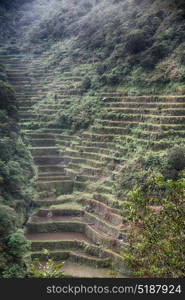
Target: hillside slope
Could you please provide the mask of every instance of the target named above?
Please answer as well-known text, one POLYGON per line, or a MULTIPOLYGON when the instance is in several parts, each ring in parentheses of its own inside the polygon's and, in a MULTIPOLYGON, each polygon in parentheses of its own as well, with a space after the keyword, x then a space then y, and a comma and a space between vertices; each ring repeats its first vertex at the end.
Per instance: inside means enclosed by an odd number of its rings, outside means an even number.
MULTIPOLYGON (((85 1, 57 1, 35 0, 3 12, 7 26, 2 30, 5 43, 1 41, 2 57, 8 71, 8 76, 19 97, 20 126, 30 141, 29 148, 38 167, 37 189, 40 197, 36 202, 40 207, 37 213, 28 222, 26 235, 32 242, 31 257, 43 257, 42 248, 48 248, 56 260, 68 259, 70 265, 75 262, 100 268, 106 278, 119 272, 124 276, 128 276, 128 266, 136 276, 144 277, 180 277, 184 275, 184 172, 185 162, 184 139, 185 133, 184 61, 184 1, 125 1, 85 1)), ((89 276, 95 274, 92 267, 89 276)))
POLYGON ((17 25, 20 29, 17 39, 23 46, 23 43, 35 51, 42 51, 42 49, 48 49, 56 42, 55 53, 55 63, 59 63, 62 59, 60 52, 60 44, 68 43, 68 49, 71 57, 83 60, 91 58, 91 62, 95 64, 95 74, 90 76, 91 88, 96 90, 101 88, 105 90, 118 90, 126 93, 143 94, 162 94, 171 93, 184 94, 184 31, 185 27, 184 12, 184 2, 171 0, 159 1, 149 1, 145 0, 139 1, 116 1, 112 0, 106 1, 103 0, 99 1, 58 1, 33 1, 22 6, 17 25), (22 11, 26 11, 21 17, 22 11), (23 39, 19 36, 22 34, 23 39))

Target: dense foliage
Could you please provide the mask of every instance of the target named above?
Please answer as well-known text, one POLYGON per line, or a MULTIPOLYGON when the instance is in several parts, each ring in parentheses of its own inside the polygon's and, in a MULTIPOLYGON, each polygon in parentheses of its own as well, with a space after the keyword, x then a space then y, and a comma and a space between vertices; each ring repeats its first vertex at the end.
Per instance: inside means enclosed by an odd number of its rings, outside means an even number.
MULTIPOLYGON (((33 47, 36 53, 42 49, 48 49, 54 43, 59 43, 55 50, 55 57, 60 56, 60 42, 65 42, 70 41, 68 48, 69 52, 67 56, 71 56, 71 64, 74 57, 82 61, 95 61, 96 74, 92 76, 91 89, 105 89, 109 88, 126 92, 139 94, 146 93, 166 93, 175 92, 183 95, 185 89, 184 80, 185 67, 184 64, 184 31, 185 27, 184 16, 184 1, 167 0, 161 1, 157 0, 127 1, 104 0, 56 1, 36 0, 32 3, 27 4, 22 9, 27 9, 26 18, 20 16, 20 20, 17 24, 23 25, 27 26, 27 31, 23 32, 24 40, 19 40, 27 47, 33 47)), ((62 61, 62 55, 58 62, 62 61)))
POLYGON ((71 102, 70 106, 64 103, 61 107, 56 117, 56 123, 60 128, 70 130, 72 134, 73 133, 78 130, 85 129, 89 127, 94 121, 100 112, 101 104, 100 100, 96 99, 93 98, 95 97, 85 96, 87 97, 77 98, 72 101, 71 102))
MULTIPOLYGON (((15 9, 15 5, 11 6, 9 1, 3 1, 5 5, 0 7, 2 29, 0 35, 1 44, 12 35, 24 50, 32 49, 36 54, 41 54, 46 50, 50 53, 44 61, 44 72, 49 70, 55 75, 54 83, 60 84, 61 91, 70 88, 63 82, 62 73, 69 72, 71 77, 77 74, 82 77, 81 84, 77 87, 85 92, 89 92, 89 96, 77 97, 68 102, 62 101, 58 113, 53 119, 51 126, 56 125, 71 133, 88 128, 99 115, 101 108, 101 103, 93 97, 95 91, 119 91, 129 95, 174 94, 185 95, 185 53, 184 49, 185 27, 185 11, 184 0, 70 0, 37 0, 33 1, 25 1, 19 12, 18 17, 10 12, 9 8, 15 9), (14 21, 18 27, 16 31, 14 27, 14 21)), ((123 149, 124 162, 120 178, 115 178, 114 191, 119 199, 124 210, 123 215, 127 214, 124 220, 130 226, 129 246, 128 252, 124 254, 125 260, 132 269, 136 276, 145 277, 181 277, 185 275, 184 262, 184 193, 185 187, 183 171, 185 167, 185 158, 184 141, 175 133, 176 137, 171 142, 181 146, 175 147, 169 151, 156 152, 151 150, 153 145, 151 137, 146 148, 138 144, 137 139, 131 142, 123 135, 123 142, 119 136, 113 141, 123 149)), ((30 153, 26 149, 17 127, 16 101, 11 87, 6 84, 6 75, 2 66, 0 66, 0 121, 0 230, 2 237, 0 244, 0 276, 9 277, 13 276, 20 277, 25 275, 25 266, 22 258, 29 246, 24 239, 23 232, 18 229, 26 213, 29 209, 33 197, 32 182, 34 175, 30 153)), ((31 265, 30 274, 34 277, 47 277, 56 275, 53 261, 48 261, 49 275, 46 269, 37 270, 38 261, 31 265)), ((138 124, 137 128, 128 128, 128 133, 133 131, 139 138, 143 129, 138 124)), ((114 114, 106 112, 106 116, 112 121, 114 114)), ((22 2, 17 0, 14 4, 22 2)))
POLYGON ((23 257, 29 248, 29 244, 24 237, 24 232, 20 229, 25 219, 27 214, 31 207, 35 192, 33 187, 35 172, 31 155, 26 146, 17 125, 18 118, 17 113, 17 105, 14 92, 8 84, 4 82, 0 82, 0 233, 1 237, 0 242, 0 277, 21 277, 25 276, 26 268, 23 257))
POLYGON ((124 188, 124 196, 127 191, 127 200, 123 202, 123 207, 127 212, 126 216, 124 219, 129 225, 129 237, 128 241, 130 246, 127 251, 123 254, 125 260, 131 268, 136 276, 143 277, 183 277, 185 273, 184 265, 185 243, 185 237, 184 233, 185 225, 184 221, 185 209, 184 205, 185 187, 184 176, 183 172, 185 160, 185 148, 177 146, 162 155, 147 153, 144 155, 135 154, 135 161, 129 161, 125 171, 122 171, 122 176, 119 183, 116 188, 120 198, 124 188))
POLYGON ((152 178, 148 183, 148 193, 144 192, 140 189, 136 189, 130 193, 130 202, 129 204, 130 212, 129 216, 131 223, 129 240, 130 248, 128 252, 124 253, 125 260, 133 270, 136 276, 153 277, 184 277, 185 271, 184 261, 185 249, 185 233, 184 235, 185 222, 184 218, 185 212, 184 202, 185 192, 185 185, 184 178, 177 180, 169 180, 165 181, 162 176, 157 178, 152 178), (156 202, 150 194, 150 188, 154 189, 154 186, 156 190, 166 189, 167 195, 162 197, 156 202))

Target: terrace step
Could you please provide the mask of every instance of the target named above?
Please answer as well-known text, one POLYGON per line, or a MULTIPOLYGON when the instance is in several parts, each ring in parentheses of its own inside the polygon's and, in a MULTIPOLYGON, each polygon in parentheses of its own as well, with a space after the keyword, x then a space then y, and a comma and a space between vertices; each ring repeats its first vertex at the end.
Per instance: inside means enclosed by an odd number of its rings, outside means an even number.
POLYGON ((84 266, 69 262, 66 262, 63 267, 62 270, 63 270, 65 275, 70 277, 71 276, 77 278, 111 278, 110 271, 108 270, 98 268, 93 268, 88 266, 84 266))
POLYGON ((56 146, 56 142, 55 139, 31 139, 28 134, 29 141, 30 139, 30 144, 34 147, 49 147, 56 146))
MULTIPOLYGON (((78 222, 82 222, 83 220, 82 216, 76 215, 78 216, 69 215, 71 216, 63 215, 56 215, 48 216, 48 213, 52 211, 50 210, 49 209, 46 215, 47 216, 41 215, 36 215, 32 216, 29 222, 29 224, 42 223, 62 222, 74 222, 72 223, 78 222)), ((53 200, 46 200, 51 202, 53 200)), ((55 202, 54 200, 53 202, 55 202)))
POLYGON ((109 119, 126 121, 139 122, 145 122, 149 120, 155 123, 155 122, 158 124, 180 124, 185 122, 185 117, 184 115, 178 116, 167 116, 161 115, 143 114, 132 114, 118 113, 114 111, 112 111, 111 114, 107 114, 102 118, 109 119))
POLYGON ((67 155, 63 156, 64 161, 66 161, 70 163, 78 164, 83 165, 81 164, 92 166, 95 168, 99 168, 103 166, 103 162, 95 160, 82 157, 83 158, 79 157, 65 156, 67 155))
POLYGON ((104 126, 105 127, 92 126, 91 128, 93 132, 93 133, 100 134, 107 134, 111 135, 109 134, 118 135, 123 135, 128 132, 128 129, 127 128, 119 127, 115 127, 117 126, 112 127, 104 126))
POLYGON ((114 210, 105 204, 93 199, 91 199, 86 201, 87 204, 90 205, 90 210, 101 218, 105 219, 108 222, 114 225, 115 226, 121 226, 123 222, 122 218, 120 215, 116 214, 114 210))
POLYGON ((110 149, 115 150, 116 148, 116 147, 115 143, 111 142, 113 143, 109 142, 103 141, 98 142, 100 141, 95 141, 83 140, 82 142, 82 146, 87 147, 93 147, 105 149, 110 149))
POLYGON ((154 115, 161 116, 159 115, 178 116, 182 116, 185 111, 184 107, 180 109, 176 108, 169 108, 167 109, 163 108, 159 110, 157 107, 153 108, 132 108, 114 107, 112 106, 110 107, 103 108, 103 109, 106 113, 111 112, 121 113, 126 114, 137 114, 144 115, 142 114, 154 115))
POLYGON ((41 181, 37 181, 37 189, 39 192, 44 191, 54 191, 56 195, 65 194, 70 194, 73 190, 74 182, 72 180, 68 180, 64 179, 66 180, 49 180, 51 181, 45 180, 41 181))
POLYGON ((36 131, 40 132, 39 131, 42 133, 47 134, 52 134, 56 135, 61 134, 61 129, 55 128, 51 128, 47 127, 49 128, 44 128, 42 125, 41 128, 36 131))
POLYGON ((45 177, 60 176, 64 176, 65 174, 65 172, 39 172, 39 176, 41 177, 45 177))
POLYGON ((114 156, 119 156, 120 154, 121 153, 117 152, 114 150, 98 147, 95 147, 91 146, 93 147, 78 146, 74 146, 74 149, 77 149, 75 150, 81 153, 96 153, 98 156, 98 154, 109 156, 109 155, 111 156, 116 155, 114 156))
MULTIPOLYGON (((63 241, 85 241, 89 243, 91 243, 91 242, 83 233, 73 232, 51 232, 47 232, 43 233, 26 233, 25 235, 27 239, 33 242, 36 242, 33 244, 37 244, 39 242, 44 244, 44 242, 48 242, 63 241)), ((52 243, 51 244, 52 246, 52 243)))
MULTIPOLYGON (((65 260, 65 263, 63 267, 62 266, 62 271, 64 271, 66 264, 72 263, 73 262, 76 264, 81 263, 79 264, 84 264, 88 266, 94 266, 97 268, 104 268, 109 266, 110 264, 110 262, 108 258, 101 258, 97 256, 90 255, 86 253, 79 250, 65 250, 61 251, 57 250, 59 251, 50 251, 50 257, 52 257, 54 261, 58 261, 65 260)), ((47 257, 40 252, 31 252, 30 255, 32 258, 32 259, 36 258, 40 258, 41 261, 43 261, 47 260, 47 257)), ((106 269, 102 269, 105 270, 106 272, 106 269)))
POLYGON ((96 179, 96 176, 86 175, 80 175, 78 170, 71 169, 67 168, 65 168, 66 173, 74 180, 78 180, 82 182, 85 181, 96 181, 97 177, 96 179))
POLYGON ((27 233, 43 233, 47 232, 54 233, 56 232, 61 233, 71 233, 69 232, 78 233, 84 233, 85 231, 85 223, 78 220, 74 221, 67 220, 61 221, 53 221, 51 222, 47 220, 46 222, 29 222, 27 225, 27 233))
MULTIPOLYGON (((19 124, 22 125, 24 123, 32 123, 36 124, 35 120, 37 119, 32 118, 34 119, 30 118, 24 119, 20 118, 19 120, 19 124)), ((38 122, 37 121, 37 123, 38 123, 38 122)))
POLYGON ((82 135, 82 136, 84 139, 88 139, 93 142, 95 141, 99 142, 97 141, 101 142, 103 141, 106 142, 110 142, 114 139, 114 135, 106 134, 100 134, 89 132, 84 132, 82 135))
POLYGON ((177 109, 181 108, 185 108, 185 101, 183 102, 170 102, 172 103, 165 102, 151 102, 147 103, 143 102, 127 102, 123 101, 121 102, 115 101, 117 102, 111 101, 104 103, 104 107, 114 107, 127 108, 125 109, 132 108, 132 109, 137 108, 143 109, 149 108, 158 109, 159 112, 164 109, 171 108, 177 109))
POLYGON ((149 103, 156 103, 163 102, 168 103, 181 102, 181 103, 185 102, 185 96, 125 96, 120 94, 112 93, 113 94, 107 93, 107 94, 105 93, 101 95, 102 100, 104 103, 109 102, 130 102, 149 103))
POLYGON ((114 121, 107 119, 102 120, 100 119, 96 119, 96 122, 102 126, 118 127, 122 127, 126 128, 129 127, 129 128, 142 126, 143 129, 146 128, 159 131, 163 130, 181 130, 185 129, 185 125, 173 124, 164 124, 166 123, 160 124, 147 122, 143 122, 125 121, 114 121))
POLYGON ((57 175, 53 176, 55 175, 47 176, 45 175, 43 176, 39 174, 38 179, 38 183, 41 183, 42 181, 45 182, 50 182, 51 180, 51 182, 55 181, 53 182, 60 181, 69 180, 72 179, 68 176, 64 175, 65 176, 59 175, 57 175))
MULTIPOLYGON (((101 236, 102 235, 109 238, 114 237, 116 239, 118 237, 119 233, 120 230, 111 224, 106 222, 105 220, 100 219, 97 215, 89 213, 86 212, 85 215, 84 219, 88 222, 92 222, 92 223, 91 227, 97 231, 101 232, 101 236)), ((125 236, 125 240, 127 240, 126 234, 125 236)))
MULTIPOLYGON (((102 163, 103 164, 108 161, 117 160, 119 159, 118 158, 114 152, 109 151, 107 155, 106 155, 100 151, 92 152, 86 152, 84 151, 84 147, 81 147, 80 150, 80 152, 75 150, 68 150, 68 148, 66 148, 65 154, 64 156, 78 157, 82 159, 86 160, 94 161, 98 161, 102 163)), ((120 158, 119 158, 120 161, 122 159, 120 158)), ((95 149, 97 149, 96 147, 95 149)))
MULTIPOLYGON (((56 216, 70 216, 75 212, 77 217, 77 211, 71 210, 67 210, 67 208, 62 209, 52 210, 43 210, 39 211, 39 216, 45 217, 45 222, 34 222, 35 215, 28 224, 27 229, 27 235, 33 232, 40 233, 50 232, 51 233, 56 232, 60 233, 71 232, 75 232, 81 233, 86 232, 86 235, 91 237, 95 243, 96 239, 101 241, 107 245, 112 245, 113 240, 111 237, 111 232, 114 235, 119 232, 119 229, 105 222, 103 222, 94 215, 94 217, 92 214, 85 212, 85 219, 87 219, 87 222, 94 223, 96 224, 90 224, 82 222, 79 222, 79 219, 75 221, 64 220, 60 221, 49 221, 50 217, 48 219, 48 213, 52 211, 52 218, 56 216), (104 228, 109 228, 109 234, 105 233, 104 228)), ((118 245, 119 245, 119 241, 117 241, 118 245)))
POLYGON ((79 175, 93 175, 91 176, 96 175, 102 173, 102 169, 100 168, 96 168, 91 166, 79 164, 71 163, 72 162, 68 163, 68 167, 71 169, 77 170, 79 171, 79 175))
POLYGON ((31 150, 32 155, 38 156, 49 155, 55 156, 55 155, 59 154, 59 150, 58 147, 29 147, 30 152, 31 150))
MULTIPOLYGON (((35 201, 35 203, 39 206, 43 208, 49 208, 54 205, 61 205, 65 202, 62 200, 58 200, 55 198, 48 198, 47 199, 48 195, 43 198, 43 194, 41 197, 40 195, 40 199, 35 201)), ((65 198, 67 195, 68 194, 65 194, 65 198)), ((70 196, 70 193, 69 194, 70 196)))
POLYGON ((65 172, 64 167, 63 165, 55 165, 51 164, 53 165, 37 165, 39 172, 40 175, 42 173, 46 173, 55 172, 53 173, 57 172, 62 173, 60 172, 65 172))
POLYGON ((97 192, 108 194, 113 194, 113 193, 112 189, 113 191, 112 187, 108 187, 101 185, 103 186, 97 187, 96 191, 97 189, 97 192))
POLYGON ((58 164, 62 162, 63 160, 64 162, 63 158, 62 158, 58 156, 54 156, 50 155, 48 156, 34 156, 33 159, 34 157, 34 162, 39 165, 49 165, 58 164))
POLYGON ((25 119, 29 118, 30 120, 30 118, 33 119, 39 119, 43 118, 41 119, 48 117, 52 115, 52 113, 55 113, 52 111, 44 111, 44 113, 41 112, 43 111, 35 112, 33 110, 31 111, 27 110, 29 111, 24 112, 26 111, 22 112, 21 110, 19 113, 20 118, 25 119))
POLYGON ((93 192, 93 199, 94 199, 106 205, 111 208, 113 212, 117 214, 122 215, 121 211, 119 209, 121 208, 122 210, 122 203, 123 205, 122 201, 120 204, 119 202, 114 195, 110 194, 103 193, 99 192, 95 192, 94 194, 93 192))

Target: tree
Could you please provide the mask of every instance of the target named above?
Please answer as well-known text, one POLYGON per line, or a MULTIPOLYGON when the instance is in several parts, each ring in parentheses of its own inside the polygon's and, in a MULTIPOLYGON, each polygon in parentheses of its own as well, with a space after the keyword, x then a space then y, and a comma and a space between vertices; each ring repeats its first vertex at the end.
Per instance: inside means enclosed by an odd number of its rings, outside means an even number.
POLYGON ((17 217, 16 213, 14 209, 9 207, 5 205, 0 205, 0 236, 4 238, 13 233, 16 227, 17 223, 17 217))
POLYGON ((18 258, 20 259, 30 250, 31 242, 29 241, 25 238, 23 230, 19 229, 17 231, 11 234, 8 241, 9 253, 16 258, 18 258))
POLYGON ((139 29, 137 29, 132 31, 127 35, 126 40, 126 49, 132 54, 136 54, 144 50, 148 47, 149 43, 149 40, 145 32, 139 29))

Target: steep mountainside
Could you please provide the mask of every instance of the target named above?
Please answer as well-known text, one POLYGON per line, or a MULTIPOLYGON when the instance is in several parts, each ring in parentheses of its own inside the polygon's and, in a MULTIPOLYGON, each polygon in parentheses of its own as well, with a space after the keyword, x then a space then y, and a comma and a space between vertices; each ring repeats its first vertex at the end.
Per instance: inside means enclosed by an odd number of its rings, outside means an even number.
POLYGON ((184 32, 185 26, 184 5, 184 1, 178 0, 150 1, 146 0, 138 1, 91 0, 53 1, 37 1, 28 2, 22 7, 20 12, 15 14, 11 28, 15 30, 14 21, 20 30, 17 30, 17 41, 36 52, 45 49, 49 49, 56 42, 55 51, 55 63, 59 63, 62 59, 60 46, 66 43, 71 57, 80 60, 87 60, 91 59, 92 64, 96 62, 95 67, 95 74, 87 76, 90 81, 89 87, 95 90, 102 88, 105 90, 116 90, 127 93, 142 94, 162 94, 171 93, 184 94, 184 32))
POLYGON ((98 276, 108 277, 119 276, 179 277, 184 276, 184 182, 185 152, 184 147, 185 125, 184 45, 185 13, 184 1, 166 0, 70 0, 35 0, 18 2, 14 7, 8 6, 1 8, 1 58, 6 68, 9 80, 15 89, 19 105, 20 127, 27 136, 35 164, 38 168, 37 192, 40 198, 35 201, 39 210, 28 220, 25 236, 33 243, 29 256, 47 259, 41 250, 46 247, 55 260, 67 260, 64 269, 66 275, 93 277, 98 276))

